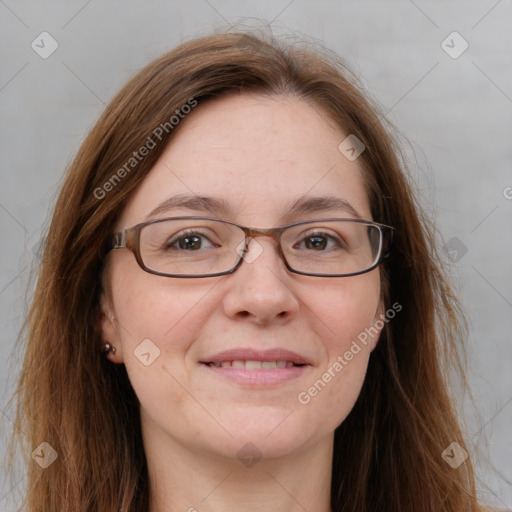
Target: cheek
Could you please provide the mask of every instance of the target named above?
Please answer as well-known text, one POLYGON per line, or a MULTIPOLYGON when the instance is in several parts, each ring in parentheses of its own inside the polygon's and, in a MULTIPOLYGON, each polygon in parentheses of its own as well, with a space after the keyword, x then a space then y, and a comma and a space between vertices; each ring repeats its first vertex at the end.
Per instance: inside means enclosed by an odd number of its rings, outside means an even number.
POLYGON ((329 282, 315 302, 309 302, 314 313, 318 319, 317 325, 323 330, 324 345, 329 354, 330 358, 340 355, 350 348, 351 342, 373 325, 380 304, 380 288, 379 273, 371 273, 355 276, 347 279, 341 278, 339 284, 329 282))
POLYGON ((146 416, 156 424, 170 424, 175 422, 172 411, 181 410, 188 397, 187 391, 190 387, 187 354, 204 322, 203 316, 207 313, 201 303, 196 290, 194 294, 192 287, 183 287, 182 283, 170 283, 159 277, 145 273, 131 272, 129 280, 120 280, 113 276, 113 296, 116 312, 116 322, 118 329, 118 342, 122 350, 122 358, 131 384, 146 416))
POLYGON ((163 353, 186 346, 187 337, 182 334, 187 331, 192 335, 202 324, 200 319, 209 313, 201 301, 202 296, 208 292, 207 288, 192 287, 184 280, 173 280, 150 274, 139 269, 134 262, 124 261, 117 266, 112 274, 112 290, 119 337, 122 346, 132 350, 144 339, 151 339, 163 353))
MULTIPOLYGON (((123 269, 120 264, 112 276, 112 292, 115 309, 117 336, 116 344, 120 346, 122 361, 125 365, 132 384, 138 395, 145 393, 146 388, 157 389, 159 384, 170 380, 176 385, 174 378, 180 382, 186 381, 187 369, 187 355, 189 350, 211 312, 206 301, 200 299, 208 292, 208 288, 199 290, 195 287, 191 287, 185 280, 178 282, 167 281, 163 278, 132 269, 123 269), (131 278, 125 279, 126 274, 131 278)), ((180 399, 179 392, 176 398, 180 399)))
POLYGON ((378 279, 370 275, 357 276, 335 288, 327 287, 321 299, 314 303, 317 320, 316 324, 324 341, 325 357, 306 388, 302 389, 297 398, 300 407, 306 408, 308 417, 323 417, 323 428, 327 431, 335 429, 347 416, 358 398, 365 377, 373 340, 379 339, 373 326, 376 312, 378 308, 380 288, 378 279))

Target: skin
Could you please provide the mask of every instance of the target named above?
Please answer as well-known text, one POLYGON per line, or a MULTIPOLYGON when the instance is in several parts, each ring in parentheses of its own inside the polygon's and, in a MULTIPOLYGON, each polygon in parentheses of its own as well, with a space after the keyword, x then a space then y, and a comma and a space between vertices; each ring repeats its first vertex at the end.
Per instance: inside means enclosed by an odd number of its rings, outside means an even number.
MULTIPOLYGON (((288 272, 270 237, 260 237, 250 249, 263 251, 250 263, 244 262, 232 275, 197 279, 165 278, 142 271, 130 250, 114 250, 108 255, 107 296, 102 298, 103 338, 117 349, 109 358, 113 363, 125 364, 132 385, 139 399, 143 438, 150 478, 150 512, 186 510, 239 510, 241 504, 250 504, 251 510, 329 511, 333 431, 347 417, 360 392, 376 336, 305 406, 298 401, 298 394, 307 390, 382 312, 379 269, 357 276, 337 278, 308 277, 288 272), (247 387, 223 379, 198 363, 203 356, 238 347, 261 349, 278 347, 295 351, 308 359, 310 364, 300 377, 275 386, 247 387), (161 355, 147 367, 133 354, 143 339, 151 339, 161 355), (249 442, 263 458, 249 468, 237 458, 238 451, 249 442)), ((364 219, 372 219, 358 160, 350 162, 337 149, 346 134, 304 100, 289 96, 230 95, 196 107, 182 123, 173 140, 127 204, 116 226, 118 230, 140 223, 160 202, 176 194, 194 194, 222 198, 230 203, 233 214, 228 219, 248 227, 267 228, 309 218, 350 217, 346 212, 320 212, 288 219, 289 205, 302 196, 335 196, 346 199, 364 219)), ((181 208, 157 216, 213 215, 181 208)))

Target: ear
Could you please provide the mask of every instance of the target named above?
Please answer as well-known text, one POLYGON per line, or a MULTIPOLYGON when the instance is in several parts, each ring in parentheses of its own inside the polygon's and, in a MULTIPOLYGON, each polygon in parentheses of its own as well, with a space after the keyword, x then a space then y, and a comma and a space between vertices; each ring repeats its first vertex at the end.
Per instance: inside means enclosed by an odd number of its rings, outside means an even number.
POLYGON ((112 362, 117 363, 122 363, 122 353, 118 330, 116 323, 116 321, 110 301, 104 292, 100 295, 99 310, 99 329, 101 333, 102 345, 102 350, 104 344, 108 343, 114 347, 115 351, 108 353, 106 357, 112 362))

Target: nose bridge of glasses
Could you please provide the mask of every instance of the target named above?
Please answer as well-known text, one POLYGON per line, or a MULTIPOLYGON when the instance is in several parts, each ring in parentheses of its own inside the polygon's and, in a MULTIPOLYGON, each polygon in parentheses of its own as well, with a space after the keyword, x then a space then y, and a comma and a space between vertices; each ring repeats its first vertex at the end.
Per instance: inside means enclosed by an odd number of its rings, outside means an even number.
POLYGON ((246 240, 259 237, 269 237, 273 239, 279 248, 281 236, 283 229, 281 226, 276 228, 268 228, 264 229, 254 228, 246 228, 244 229, 246 240))
MULTIPOLYGON (((245 236, 245 248, 248 252, 250 244, 253 239, 264 237, 269 237, 273 239, 276 245, 277 250, 278 254, 282 257, 282 251, 280 247, 280 240, 282 228, 269 228, 265 229, 246 227, 238 226, 243 229, 245 236)), ((259 252, 263 251, 262 250, 261 245, 255 250, 259 252)))
POLYGON ((266 229, 252 228, 244 228, 246 238, 267 237, 271 237, 277 242, 279 241, 281 230, 283 228, 270 228, 266 229))

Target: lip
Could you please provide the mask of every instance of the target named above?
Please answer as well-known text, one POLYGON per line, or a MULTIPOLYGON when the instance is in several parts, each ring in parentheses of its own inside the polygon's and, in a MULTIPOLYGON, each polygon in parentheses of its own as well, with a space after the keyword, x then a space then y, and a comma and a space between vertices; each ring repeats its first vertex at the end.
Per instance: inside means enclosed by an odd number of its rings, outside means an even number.
POLYGON ((311 363, 304 357, 292 351, 284 349, 271 349, 263 351, 248 349, 233 349, 218 353, 212 356, 206 357, 200 361, 201 367, 210 374, 240 385, 252 387, 261 387, 277 385, 299 378, 301 376, 311 368, 311 363), (291 362, 298 366, 270 369, 252 369, 238 368, 230 366, 224 367, 219 367, 208 364, 211 363, 220 363, 228 361, 236 361, 238 360, 266 362, 271 361, 284 361, 291 362))

